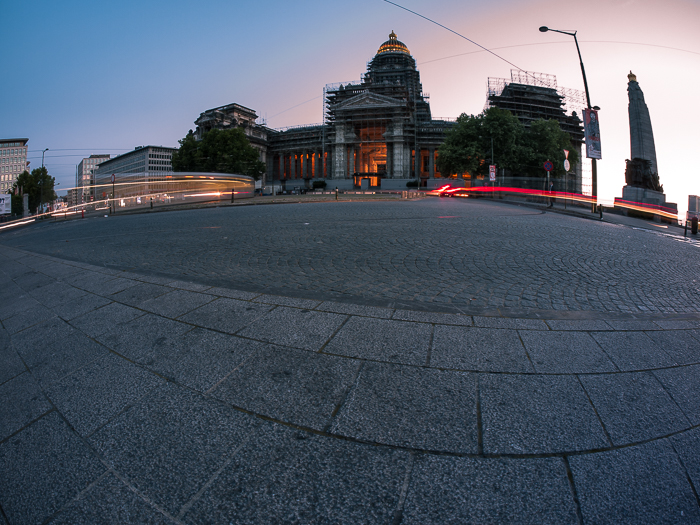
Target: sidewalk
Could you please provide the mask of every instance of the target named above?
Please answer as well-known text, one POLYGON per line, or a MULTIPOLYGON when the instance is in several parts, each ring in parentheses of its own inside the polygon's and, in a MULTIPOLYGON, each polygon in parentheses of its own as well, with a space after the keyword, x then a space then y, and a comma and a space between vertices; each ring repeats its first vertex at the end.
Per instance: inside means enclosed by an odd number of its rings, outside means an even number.
POLYGON ((267 295, 107 269, 0 246, 0 401, 0 506, 7 523, 485 523, 700 523, 700 314, 596 315, 545 312, 537 318, 438 313, 267 295))

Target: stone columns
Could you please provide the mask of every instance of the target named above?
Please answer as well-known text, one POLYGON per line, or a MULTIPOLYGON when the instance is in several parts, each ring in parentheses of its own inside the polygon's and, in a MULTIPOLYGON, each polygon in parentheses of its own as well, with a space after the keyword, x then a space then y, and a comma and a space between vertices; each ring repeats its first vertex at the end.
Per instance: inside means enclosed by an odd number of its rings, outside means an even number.
POLYGON ((434 158, 434 152, 435 148, 433 147, 429 147, 427 148, 428 152, 428 164, 427 169, 428 177, 430 178, 434 178, 435 165, 434 158))
POLYGON ((296 156, 294 153, 290 154, 290 178, 292 179, 296 179, 296 156))
POLYGON ((346 177, 347 165, 347 154, 345 140, 345 131, 343 125, 338 125, 336 128, 336 141, 333 152, 333 179, 342 179, 346 177))
POLYGON ((422 161, 421 148, 416 145, 414 153, 414 176, 419 179, 421 174, 422 169, 422 161))

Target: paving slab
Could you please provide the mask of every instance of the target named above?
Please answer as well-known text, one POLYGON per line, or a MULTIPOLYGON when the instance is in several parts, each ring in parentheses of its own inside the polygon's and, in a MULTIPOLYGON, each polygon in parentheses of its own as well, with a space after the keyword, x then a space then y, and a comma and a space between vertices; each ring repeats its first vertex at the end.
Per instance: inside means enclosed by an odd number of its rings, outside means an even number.
POLYGON ((613 362, 619 370, 626 371, 643 370, 673 366, 677 364, 663 349, 659 348, 655 341, 643 332, 626 331, 628 332, 594 332, 590 334, 613 362))
POLYGON ((212 301, 213 297, 205 294, 184 290, 175 290, 158 297, 147 300, 138 306, 142 309, 169 318, 176 318, 204 305, 212 301))
POLYGON ((583 388, 574 376, 551 376, 480 374, 481 417, 483 428, 483 444, 484 454, 535 454, 599 449, 611 446, 583 388))
POLYGON ((685 474, 670 444, 664 441, 658 441, 638 446, 605 452, 570 457, 569 461, 582 512, 584 523, 604 523, 627 524, 650 523, 659 524, 698 523, 700 519, 698 504, 685 474))
POLYGON ((54 312, 61 318, 67 321, 70 321, 87 313, 107 305, 111 303, 111 300, 87 292, 86 294, 76 299, 65 302, 54 308, 54 312))
POLYGON ((0 442, 21 429, 32 421, 53 408, 47 399, 34 378, 27 371, 0 385, 0 422, 0 442))
POLYGON ((417 457, 413 470, 411 484, 403 511, 402 524, 520 523, 538 525, 543 523, 572 524, 578 523, 575 504, 568 481, 564 461, 560 458, 522 459, 487 458, 465 458, 422 455, 417 457))
POLYGON ((453 326, 435 326, 430 361, 430 365, 434 367, 477 371, 508 372, 534 372, 534 368, 530 361, 518 334, 515 330, 508 330, 484 328, 465 328, 453 326))
POLYGON ((695 429, 678 434, 669 439, 691 481, 695 488, 696 494, 700 485, 700 427, 695 429))
POLYGON ((337 406, 341 402, 355 377, 360 365, 357 361, 300 350, 288 349, 272 345, 262 345, 251 357, 218 385, 211 395, 246 410, 300 426, 323 430, 337 406))
POLYGON ((102 457, 148 499, 176 517, 180 510, 229 459, 238 445, 249 438, 255 423, 251 417, 224 406, 220 403, 167 382, 90 437, 90 442, 102 457))
POLYGON ((677 367, 659 370, 655 370, 653 373, 693 425, 700 425, 700 365, 690 365, 692 366, 677 367))
POLYGON ((518 331, 537 373, 584 373, 616 371, 615 365, 591 337, 587 332, 554 332, 518 331))
POLYGON ((278 307, 273 310, 259 317, 254 324, 243 329, 237 335, 281 345, 315 351, 319 351, 348 317, 343 315, 294 308, 278 307))
POLYGON ((0 504, 10 523, 41 523, 65 505, 103 473, 107 469, 55 411, 48 414, 10 439, 0 444, 0 475, 3 480, 0 496, 0 504))
POLYGON ((108 332, 112 332, 118 327, 144 315, 145 312, 122 304, 110 301, 107 305, 100 307, 71 320, 70 324, 91 337, 97 337, 108 332))
POLYGON ((131 321, 118 325, 111 330, 95 337, 108 348, 139 364, 144 365, 153 369, 178 359, 186 352, 187 348, 183 341, 183 335, 194 328, 192 326, 151 314, 146 314, 131 321))
POLYGON ((659 381, 649 372, 581 376, 581 381, 587 392, 614 444, 621 445, 661 437, 690 427, 691 424, 659 381))
POLYGON ((100 427, 129 405, 139 400, 148 392, 163 382, 158 376, 114 354, 109 353, 64 377, 47 388, 45 393, 60 412, 80 435, 87 436, 100 427))
POLYGON ((201 328, 196 328, 183 335, 181 346, 184 351, 175 359, 162 361, 156 368, 158 373, 178 383, 203 393, 208 392, 240 366, 253 354, 267 344, 212 331, 201 328))
POLYGON ((98 525, 127 524, 163 525, 176 523, 138 495, 110 473, 105 476, 77 497, 50 522, 51 525, 65 525, 88 524, 98 525))
MULTIPOLYGON (((25 371, 26 367, 15 350, 12 347, 8 336, 6 340, 3 336, 0 348, 0 385, 25 371)), ((5 330, 1 330, 0 333, 5 334, 5 330)))
POLYGON ((661 332, 648 332, 649 337, 655 342, 657 346, 667 354, 679 364, 689 364, 700 363, 700 340, 694 338, 690 332, 679 330, 670 330, 661 332))
POLYGON ((247 301, 225 298, 218 298, 182 316, 181 321, 228 333, 233 334, 253 323, 274 307, 267 305, 254 304, 247 301))
POLYGON ((184 522, 197 524, 220 523, 388 523, 392 521, 399 503, 401 491, 410 462, 410 454, 402 451, 334 440, 283 427, 266 425, 232 457, 231 461, 184 515, 184 522))
POLYGON ((429 370, 392 364, 369 363, 365 365, 332 425, 330 432, 365 441, 427 450, 474 454, 478 452, 477 408, 476 397, 476 374, 447 371, 429 370))
POLYGON ((425 365, 427 361, 430 338, 432 329, 430 325, 400 321, 352 317, 338 332, 323 350, 328 353, 357 358, 416 365, 425 365))
POLYGON ((110 298, 115 301, 124 304, 134 307, 138 307, 142 304, 152 299, 157 298, 173 291, 169 288, 164 286, 148 283, 137 282, 136 284, 116 293, 110 294, 110 298))

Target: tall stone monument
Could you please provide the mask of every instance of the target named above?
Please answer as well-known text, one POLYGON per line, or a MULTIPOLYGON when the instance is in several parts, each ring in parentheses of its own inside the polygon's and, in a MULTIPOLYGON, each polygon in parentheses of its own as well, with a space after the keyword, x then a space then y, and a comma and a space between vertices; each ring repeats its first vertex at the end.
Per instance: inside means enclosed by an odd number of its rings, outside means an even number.
POLYGON ((626 184, 623 188, 622 200, 645 204, 658 205, 677 210, 677 204, 666 202, 666 198, 659 180, 654 139, 648 107, 645 102, 643 93, 634 74, 630 71, 628 76, 629 116, 631 151, 631 160, 626 160, 626 167, 625 174, 626 184))

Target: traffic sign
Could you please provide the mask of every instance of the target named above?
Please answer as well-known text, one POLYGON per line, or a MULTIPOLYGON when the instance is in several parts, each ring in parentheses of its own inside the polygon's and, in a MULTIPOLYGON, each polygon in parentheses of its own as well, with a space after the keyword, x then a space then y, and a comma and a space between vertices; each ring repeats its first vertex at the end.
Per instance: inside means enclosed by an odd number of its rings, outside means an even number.
POLYGON ((111 177, 111 182, 114 183, 115 181, 115 174, 112 174, 111 177))
POLYGON ((494 165, 490 165, 489 168, 490 181, 493 182, 497 181, 496 180, 496 166, 494 165))
POLYGON ((564 161, 564 165, 565 171, 569 171, 571 166, 570 165, 570 161, 569 163, 568 159, 564 161))
POLYGON ((549 172, 551 172, 554 168, 553 163, 550 161, 546 161, 544 164, 544 169, 549 172))

